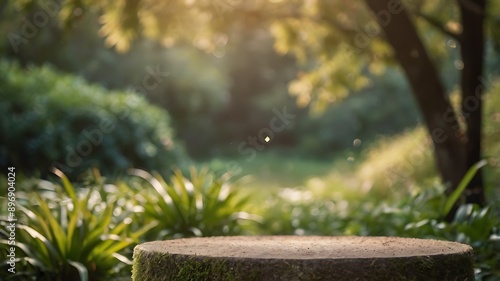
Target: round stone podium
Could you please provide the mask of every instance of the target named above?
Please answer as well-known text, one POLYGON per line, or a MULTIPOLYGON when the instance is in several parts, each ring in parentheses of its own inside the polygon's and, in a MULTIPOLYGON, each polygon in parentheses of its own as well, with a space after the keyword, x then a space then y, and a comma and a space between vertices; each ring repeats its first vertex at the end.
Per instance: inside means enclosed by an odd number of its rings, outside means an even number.
POLYGON ((135 246, 132 276, 133 281, 187 280, 254 280, 258 281, 275 280, 377 280, 386 281, 390 280, 455 281, 474 280, 473 264, 474 258, 471 246, 453 242, 424 239, 389 237, 371 237, 343 236, 338 237, 312 236, 235 236, 227 237, 191 238, 149 242, 135 246))

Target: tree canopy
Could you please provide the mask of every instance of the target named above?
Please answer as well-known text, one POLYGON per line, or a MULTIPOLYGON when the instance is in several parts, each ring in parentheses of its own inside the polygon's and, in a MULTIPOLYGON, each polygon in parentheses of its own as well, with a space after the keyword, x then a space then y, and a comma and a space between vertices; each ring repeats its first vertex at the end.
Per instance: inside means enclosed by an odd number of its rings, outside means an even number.
MULTIPOLYGON (((395 61, 393 52, 385 39, 379 24, 389 24, 393 16, 401 12, 404 5, 414 19, 426 47, 434 61, 441 62, 458 47, 457 38, 462 29, 460 21, 457 1, 428 1, 420 0, 402 1, 389 1, 386 9, 372 14, 363 1, 312 1, 258 0, 254 1, 226 0, 209 1, 205 0, 171 1, 144 0, 118 1, 82 1, 72 0, 63 2, 27 0, 23 1, 9 1, 6 8, 12 12, 23 11, 27 16, 27 22, 35 24, 47 16, 57 16, 62 26, 68 28, 78 23, 85 14, 99 14, 101 23, 99 34, 106 38, 106 44, 121 52, 126 51, 134 40, 141 38, 152 38, 160 40, 166 46, 181 42, 188 43, 210 53, 223 52, 231 38, 252 29, 266 29, 275 36, 275 50, 282 54, 292 54, 303 64, 304 72, 299 73, 289 89, 301 106, 313 101, 315 109, 324 109, 327 104, 342 98, 352 89, 358 89, 371 84, 365 73, 381 74, 388 63, 392 65, 395 61)), ((500 19, 495 15, 500 13, 500 5, 493 0, 489 5, 486 18, 487 28, 491 43, 498 48, 500 40, 498 23, 500 19)), ((25 43, 28 36, 11 32, 7 34, 13 46, 25 43)), ((456 67, 459 71, 463 62, 457 59, 456 67)))
MULTIPOLYGON (((274 48, 279 54, 293 55, 303 69, 289 85, 289 90, 299 105, 311 104, 314 111, 322 111, 329 104, 345 97, 351 89, 360 89, 372 83, 368 77, 383 73, 387 65, 399 65, 405 73, 433 141, 438 168, 445 182, 451 183, 449 193, 456 187, 468 168, 481 159, 481 133, 482 95, 486 87, 482 81, 485 56, 492 50, 500 50, 500 31, 499 24, 500 4, 496 1, 476 0, 437 1, 421 0, 390 0, 338 1, 316 0, 303 1, 293 0, 257 0, 253 1, 231 0, 194 0, 176 1, 136 0, 125 1, 69 0, 64 2, 27 0, 6 2, 3 9, 13 13, 23 11, 27 16, 21 19, 22 25, 19 33, 9 32, 8 37, 13 47, 26 44, 37 25, 43 25, 45 17, 58 17, 61 26, 69 30, 86 14, 98 15, 100 22, 99 34, 106 38, 106 44, 124 53, 133 41, 142 38, 156 39, 165 46, 176 44, 191 44, 204 51, 219 56, 231 47, 231 40, 236 36, 243 36, 253 29, 273 34, 275 41, 274 48), (456 81, 444 81, 439 74, 442 62, 451 56, 455 57, 454 64, 457 75, 456 81), (456 110, 449 101, 448 92, 458 88, 461 92, 461 106, 456 110)), ((481 175, 477 175, 468 192, 481 194, 472 201, 483 203, 481 175)))

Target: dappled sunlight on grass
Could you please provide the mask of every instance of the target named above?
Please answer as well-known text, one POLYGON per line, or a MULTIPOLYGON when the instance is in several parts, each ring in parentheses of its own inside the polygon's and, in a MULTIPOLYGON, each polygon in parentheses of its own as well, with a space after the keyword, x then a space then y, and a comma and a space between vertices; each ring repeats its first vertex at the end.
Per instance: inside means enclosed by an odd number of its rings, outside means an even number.
POLYGON ((383 194, 391 193, 397 190, 399 192, 409 191, 414 187, 423 183, 422 181, 436 176, 435 168, 432 157, 432 147, 427 133, 423 127, 417 127, 416 129, 407 131, 395 137, 381 139, 377 144, 367 151, 365 159, 356 172, 357 179, 363 184, 371 186, 378 192, 383 194))
POLYGON ((265 151, 258 154, 255 158, 250 161, 246 158, 228 159, 230 158, 218 158, 210 160, 207 164, 213 171, 220 173, 229 172, 237 177, 241 177, 247 175, 251 175, 252 179, 248 186, 249 187, 263 188, 270 190, 278 188, 303 186, 308 179, 312 177, 321 177, 328 174, 333 169, 332 162, 309 159, 304 159, 299 157, 279 155, 271 151, 265 151))

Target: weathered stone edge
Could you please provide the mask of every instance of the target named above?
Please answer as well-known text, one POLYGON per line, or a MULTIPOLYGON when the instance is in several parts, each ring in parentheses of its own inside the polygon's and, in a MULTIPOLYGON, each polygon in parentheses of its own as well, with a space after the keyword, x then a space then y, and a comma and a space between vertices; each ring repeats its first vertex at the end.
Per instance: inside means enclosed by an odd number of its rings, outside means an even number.
POLYGON ((132 277, 133 281, 156 281, 177 280, 181 281, 212 280, 232 281, 237 280, 247 281, 260 280, 379 280, 405 280, 426 281, 430 280, 449 281, 474 280, 473 264, 474 258, 472 250, 459 253, 425 256, 382 258, 332 259, 291 260, 279 259, 220 258, 197 256, 175 255, 144 250, 138 245, 134 250, 134 259, 132 277))

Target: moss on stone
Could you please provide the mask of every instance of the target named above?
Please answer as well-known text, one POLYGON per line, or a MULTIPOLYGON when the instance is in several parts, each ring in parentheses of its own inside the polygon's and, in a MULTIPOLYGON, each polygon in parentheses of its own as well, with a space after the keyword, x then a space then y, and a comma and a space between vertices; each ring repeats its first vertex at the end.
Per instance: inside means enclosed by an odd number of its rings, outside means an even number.
POLYGON ((134 261, 132 273, 132 280, 137 281, 149 281, 170 280, 187 281, 210 280, 225 280, 230 281, 243 280, 241 276, 236 276, 234 270, 228 265, 226 260, 222 259, 215 260, 210 258, 197 256, 187 257, 162 253, 155 253, 143 251, 136 248, 134 251, 134 261))
POLYGON ((134 261, 132 279, 136 281, 155 281, 176 280, 183 281, 214 280, 231 281, 240 280, 244 281, 289 280, 376 280, 385 281, 396 280, 417 281, 440 280, 438 281, 474 280, 473 265, 473 250, 449 254, 439 254, 426 256, 393 257, 371 258, 301 259, 269 258, 221 257, 211 257, 186 254, 172 254, 158 251, 154 248, 145 249, 139 245, 134 250, 134 261))

